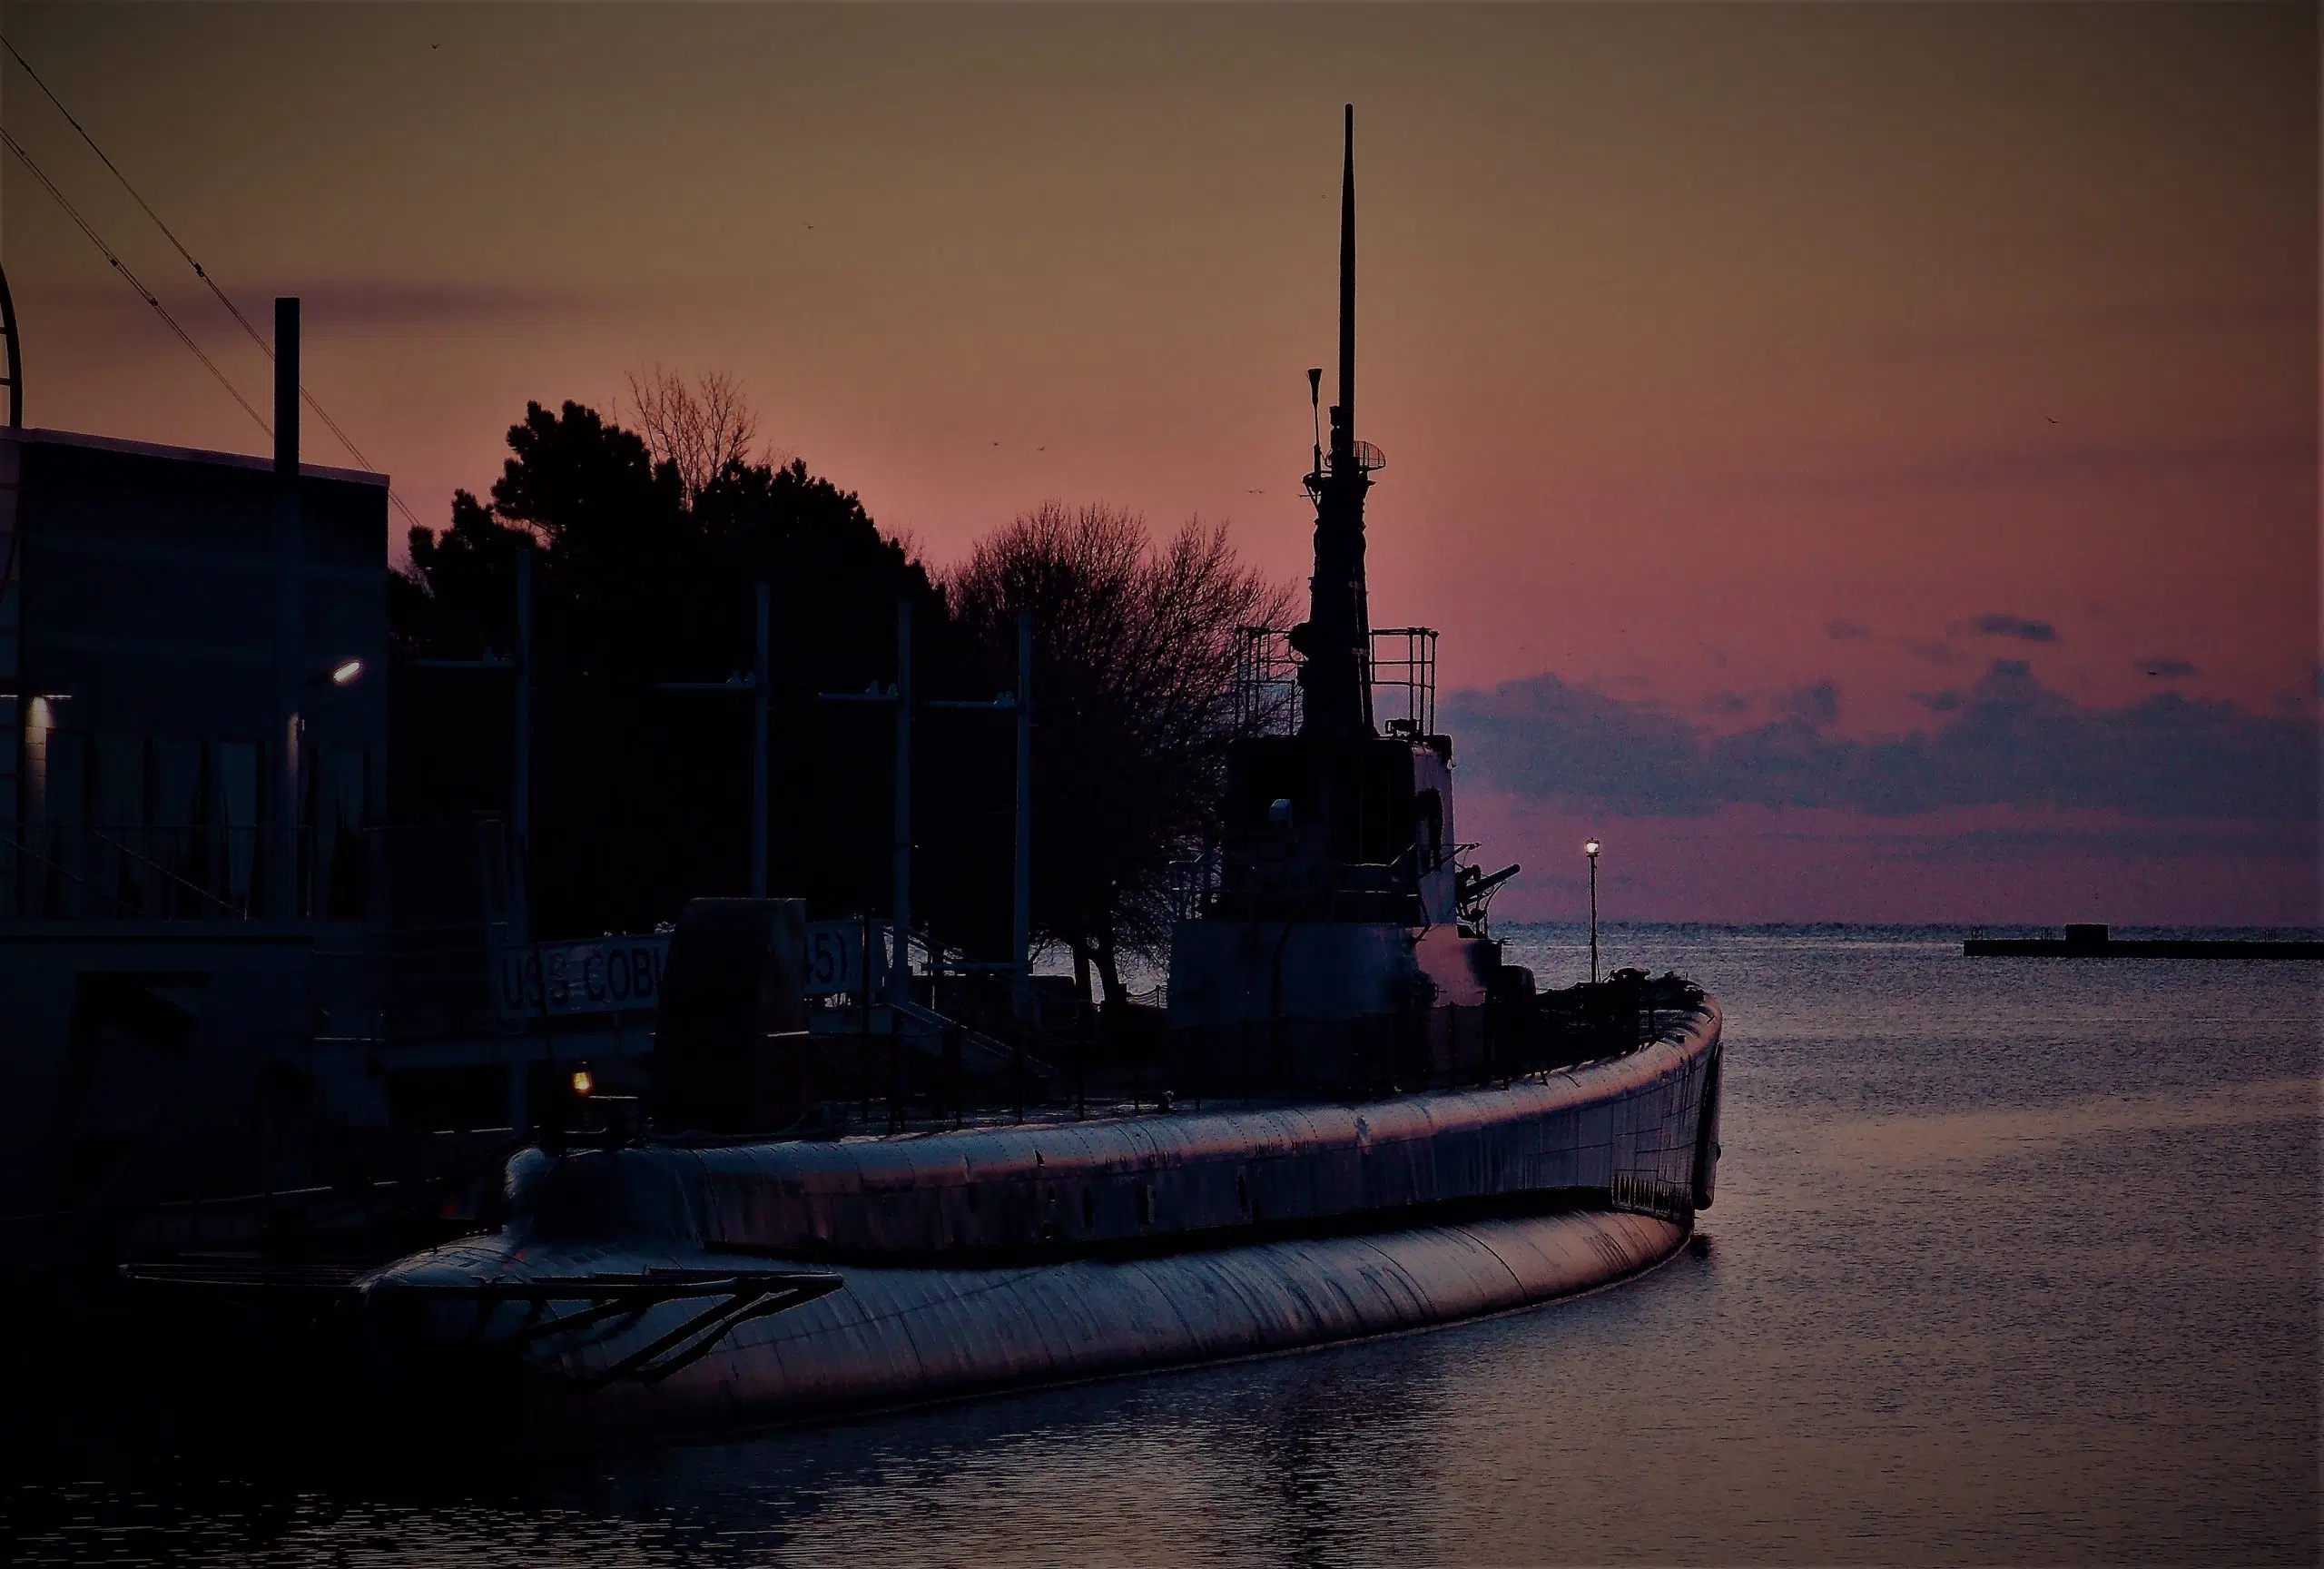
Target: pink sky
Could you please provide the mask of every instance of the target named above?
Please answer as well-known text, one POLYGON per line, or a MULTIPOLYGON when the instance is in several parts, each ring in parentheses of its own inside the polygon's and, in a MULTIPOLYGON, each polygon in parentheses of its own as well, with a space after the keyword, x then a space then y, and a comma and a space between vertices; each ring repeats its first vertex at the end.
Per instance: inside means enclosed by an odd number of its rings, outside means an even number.
MULTIPOLYGON (((1722 734, 1768 723, 1797 690, 1833 682, 1832 735, 1876 738, 1935 725, 1930 703, 2007 656, 2063 701, 2106 713, 2170 690, 2260 715, 2313 715, 2317 676, 2317 24, 2308 7, 1201 8, 82 7, 10 5, 6 32, 253 319, 275 291, 307 298, 309 381, 424 520, 439 522, 454 486, 485 488, 527 399, 616 404, 627 375, 656 365, 739 375, 774 443, 849 488, 942 564, 989 527, 1049 496, 1232 519, 1246 550, 1288 577, 1305 570, 1305 366, 1330 362, 1339 104, 1356 102, 1363 255, 1362 432, 1390 455, 1371 510, 1374 619, 1443 627, 1447 683, 1485 688, 1544 674, 1722 734)), ((1907 862, 1854 811, 1718 807, 1706 818, 1639 818, 1638 913, 1745 918, 1998 918, 2313 919, 2313 825, 2261 859, 2195 834, 2174 860, 2083 821, 2054 854, 1937 812, 1914 825, 1957 853, 1907 862)), ((258 451, 261 437, 14 165, 0 183, 0 246, 25 327, 32 423, 258 451)), ((13 65, 0 116, 257 402, 262 361, 13 65)), ((1504 797, 1495 824, 1550 856, 1581 805, 1504 797)), ((1511 905, 1559 914, 1560 879, 1512 889, 1511 905)))

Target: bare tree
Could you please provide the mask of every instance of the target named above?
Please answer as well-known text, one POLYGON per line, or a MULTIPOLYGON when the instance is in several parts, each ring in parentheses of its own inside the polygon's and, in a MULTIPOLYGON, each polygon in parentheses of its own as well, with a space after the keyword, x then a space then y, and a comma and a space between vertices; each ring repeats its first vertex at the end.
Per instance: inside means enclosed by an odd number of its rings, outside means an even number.
POLYGON ((1157 954, 1168 939, 1167 867, 1199 844, 1221 792, 1226 748, 1236 733, 1234 686, 1239 627, 1283 620, 1289 592, 1238 561, 1226 526, 1190 521, 1157 548, 1139 515, 1098 504, 1074 508, 1049 501, 980 541, 948 586, 961 623, 999 649, 1020 611, 1032 614, 1036 632, 1034 915, 1038 929, 1073 949, 1079 972, 1096 966, 1111 1006, 1123 1000, 1118 958, 1124 950, 1157 954))
POLYGON ((758 421, 738 380, 724 372, 708 372, 690 387, 683 377, 658 365, 646 377, 629 376, 629 391, 637 410, 635 422, 656 462, 668 461, 675 467, 691 501, 732 462, 746 462, 758 433, 758 421))

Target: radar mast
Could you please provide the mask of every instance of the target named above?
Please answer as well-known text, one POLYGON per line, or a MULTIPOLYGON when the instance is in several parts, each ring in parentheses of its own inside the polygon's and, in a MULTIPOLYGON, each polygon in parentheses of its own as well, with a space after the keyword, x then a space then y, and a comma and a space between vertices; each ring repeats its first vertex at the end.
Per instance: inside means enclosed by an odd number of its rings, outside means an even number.
POLYGON ((1340 248, 1337 401, 1330 410, 1329 449, 1304 483, 1317 509, 1309 616, 1290 634, 1293 646, 1301 654, 1302 734, 1330 738, 1374 735, 1369 664, 1369 635, 1364 570, 1364 505, 1372 472, 1383 466, 1377 449, 1355 438, 1355 236, 1352 104, 1345 110, 1340 248))

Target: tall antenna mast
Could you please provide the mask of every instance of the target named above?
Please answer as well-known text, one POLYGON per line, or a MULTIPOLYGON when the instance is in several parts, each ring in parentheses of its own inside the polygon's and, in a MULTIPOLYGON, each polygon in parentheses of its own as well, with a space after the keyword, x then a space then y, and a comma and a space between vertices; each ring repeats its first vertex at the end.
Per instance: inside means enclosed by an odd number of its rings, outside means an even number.
POLYGON ((1346 458, 1354 437, 1355 384, 1355 203, 1353 156, 1353 104, 1344 108, 1344 160, 1340 248, 1338 341, 1339 413, 1334 449, 1334 459, 1346 458))
MULTIPOLYGON (((1354 437, 1355 264, 1353 105, 1345 108, 1339 271, 1338 400, 1330 409, 1328 459, 1305 479, 1316 513, 1309 617, 1292 631, 1292 645, 1301 654, 1302 734, 1347 739, 1374 735, 1364 567, 1364 505, 1371 473, 1381 466, 1378 452, 1354 437)), ((1311 390, 1320 382, 1320 371, 1312 371, 1311 390)))

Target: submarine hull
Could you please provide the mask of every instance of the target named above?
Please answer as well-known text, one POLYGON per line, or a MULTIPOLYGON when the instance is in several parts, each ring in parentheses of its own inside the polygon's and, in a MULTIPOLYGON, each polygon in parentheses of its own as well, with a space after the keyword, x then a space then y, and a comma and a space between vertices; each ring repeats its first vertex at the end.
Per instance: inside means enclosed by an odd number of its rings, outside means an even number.
POLYGON ((1671 1256, 1709 1201, 1716 1159, 1720 1015, 1708 1001, 1675 1038, 1500 1088, 1333 1103, 952 1130, 893 1138, 521 1153, 510 1165, 510 1213, 501 1229, 407 1257, 359 1282, 369 1357, 386 1387, 495 1406, 521 1392, 532 1433, 780 1420, 1266 1354, 1426 1327, 1545 1302, 1621 1280, 1671 1256))
MULTIPOLYGON (((459 1354, 460 1386, 468 1397, 521 1398, 523 1411, 497 1414, 521 1421, 535 1438, 611 1428, 674 1428, 792 1420, 1278 1353, 1440 1326, 1570 1297, 1642 1272, 1674 1255, 1690 1234, 1687 1222, 1634 1213, 1573 1211, 1358 1235, 1297 1238, 1147 1258, 1066 1260, 1011 1268, 839 1268, 841 1288, 803 1306, 741 1325, 707 1354, 658 1380, 619 1377, 613 1371, 639 1342, 670 1332, 686 1309, 659 1308, 622 1336, 527 1355, 501 1339, 516 1363, 490 1377, 457 1311, 439 1324, 438 1346, 459 1354)), ((444 1251, 435 1262, 448 1270, 563 1269, 608 1262, 605 1251, 527 1250, 522 1261, 483 1245, 444 1251)), ((721 1255, 671 1255, 668 1268, 716 1266, 721 1255)), ((442 1396, 444 1381, 422 1377, 409 1386, 442 1396)))

